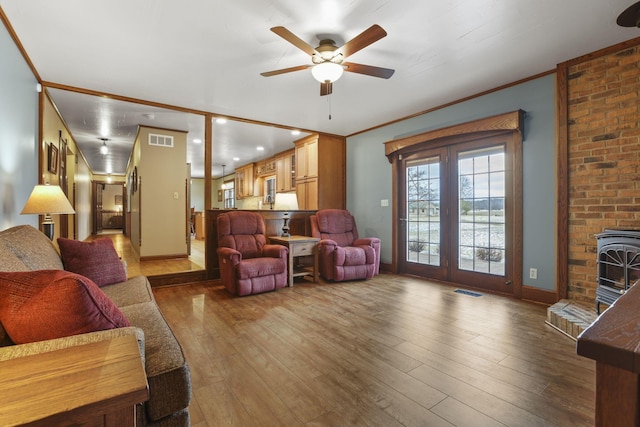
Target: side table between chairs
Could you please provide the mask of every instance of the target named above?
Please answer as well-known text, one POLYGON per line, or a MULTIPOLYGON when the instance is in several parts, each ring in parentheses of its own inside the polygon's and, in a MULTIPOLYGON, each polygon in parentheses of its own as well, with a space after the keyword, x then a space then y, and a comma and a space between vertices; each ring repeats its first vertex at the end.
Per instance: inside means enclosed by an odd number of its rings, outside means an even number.
POLYGON ((288 237, 280 236, 268 236, 270 243, 283 245, 289 248, 288 263, 288 286, 292 288, 294 278, 308 275, 313 277, 313 282, 317 283, 319 274, 317 244, 320 239, 308 236, 303 236, 293 235, 288 237), (295 270, 295 258, 301 256, 313 256, 313 261, 312 270, 305 269, 295 270))

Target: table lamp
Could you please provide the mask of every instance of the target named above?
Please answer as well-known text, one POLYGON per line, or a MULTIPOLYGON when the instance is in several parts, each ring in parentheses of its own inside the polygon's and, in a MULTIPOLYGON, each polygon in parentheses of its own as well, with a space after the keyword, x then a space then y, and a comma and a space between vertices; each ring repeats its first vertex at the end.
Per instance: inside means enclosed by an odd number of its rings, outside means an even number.
POLYGON ((283 215, 284 219, 284 224, 282 230, 282 237, 290 237, 288 223, 290 210, 298 210, 298 204, 297 200, 296 193, 276 193, 274 207, 275 210, 283 210, 285 211, 283 215))
POLYGON ((54 223, 50 214, 74 214, 75 212, 72 206, 60 187, 57 185, 36 185, 28 199, 20 214, 44 214, 44 220, 42 223, 42 232, 52 240, 54 235, 54 223))

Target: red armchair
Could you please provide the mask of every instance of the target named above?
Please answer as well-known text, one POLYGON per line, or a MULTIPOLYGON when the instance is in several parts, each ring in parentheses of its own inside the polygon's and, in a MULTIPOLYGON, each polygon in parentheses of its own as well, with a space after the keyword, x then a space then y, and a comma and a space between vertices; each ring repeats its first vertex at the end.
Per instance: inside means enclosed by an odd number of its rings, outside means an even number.
POLYGON ((355 221, 352 215, 346 210, 332 209, 324 209, 316 212, 316 214, 310 217, 312 236, 321 239, 318 244, 320 275, 326 280, 340 281, 371 278, 379 273, 380 253, 380 238, 359 238, 355 221))
POLYGON ((219 215, 217 219, 218 255, 222 281, 224 285, 231 294, 241 296, 276 290, 287 285, 287 268, 288 250, 285 246, 266 244, 264 220, 261 215, 257 213, 244 211, 235 211, 219 215))

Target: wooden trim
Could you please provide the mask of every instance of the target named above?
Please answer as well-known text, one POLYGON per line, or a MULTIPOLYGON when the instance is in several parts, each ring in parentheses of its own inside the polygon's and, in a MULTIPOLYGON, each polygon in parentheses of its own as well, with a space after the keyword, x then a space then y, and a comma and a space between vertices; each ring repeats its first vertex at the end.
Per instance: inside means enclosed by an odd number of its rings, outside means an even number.
POLYGON ((556 230, 557 234, 556 255, 556 286, 558 297, 562 299, 568 297, 568 231, 569 203, 568 188, 569 184, 568 157, 568 67, 559 64, 556 75, 556 106, 557 110, 556 121, 557 141, 556 156, 557 160, 556 167, 557 192, 556 197, 557 208, 556 213, 556 230))
MULTIPOLYGON (((399 220, 398 205, 398 195, 401 190, 400 186, 402 182, 398 178, 398 163, 400 162, 394 160, 392 163, 392 222, 392 239, 391 243, 392 249, 392 255, 391 272, 398 273, 399 269, 398 258, 398 240, 399 228, 401 225, 399 220)), ((393 159, 398 156, 392 155, 393 159)))
POLYGON ((640 36, 611 46, 583 55, 558 64, 558 68, 562 67, 567 68, 571 66, 595 59, 596 58, 612 54, 622 50, 640 45, 640 36))
POLYGON ((189 134, 187 133, 190 131, 186 130, 174 129, 170 128, 162 127, 147 125, 138 125, 138 128, 143 128, 155 130, 173 132, 189 134))
MULTIPOLYGON (((183 107, 152 101, 150 101, 104 92, 83 88, 47 81, 43 81, 41 85, 51 88, 64 90, 77 93, 102 97, 128 102, 134 103, 172 110, 192 114, 205 116, 209 115, 235 121, 246 123, 273 127, 288 130, 298 130, 304 133, 320 133, 316 130, 312 130, 303 128, 296 128, 280 124, 261 121, 236 116, 222 115, 212 112, 183 107)), ((327 135, 342 137, 342 135, 329 134, 325 133, 327 135)))
POLYGON ((160 260, 177 259, 187 259, 189 255, 185 254, 167 254, 169 255, 147 256, 141 256, 140 258, 140 262, 145 261, 156 261, 160 260))
POLYGON ((420 144, 436 140, 463 135, 486 132, 487 133, 499 133, 509 131, 515 131, 523 133, 523 126, 524 110, 518 110, 511 112, 497 115, 481 119, 437 129, 425 132, 420 134, 385 142, 385 154, 391 162, 390 154, 420 144))
POLYGON ((523 285, 522 281, 523 267, 523 247, 524 243, 523 206, 523 143, 522 132, 517 134, 512 132, 507 151, 510 145, 514 152, 510 156, 513 161, 513 168, 510 172, 513 192, 511 199, 513 203, 512 230, 513 239, 512 240, 513 256, 511 257, 512 277, 512 282, 514 297, 521 299, 523 295, 523 285))
POLYGON ((380 272, 387 273, 392 273, 394 272, 393 267, 393 265, 389 263, 385 263, 381 262, 380 265, 380 272))
POLYGON ((38 72, 23 46, 14 29, 4 11, 0 5, 0 19, 6 28, 17 47, 30 69, 37 81, 41 83, 42 80, 38 72))
MULTIPOLYGON (((206 211, 212 208, 212 188, 213 184, 212 181, 213 151, 213 117, 210 113, 204 116, 205 123, 204 144, 204 209, 206 211)), ((206 256, 206 244, 205 246, 205 258, 206 256)))
POLYGON ((433 112, 439 110, 483 96, 492 93, 515 86, 555 73, 556 69, 553 69, 503 85, 484 91, 447 103, 407 116, 406 116, 378 125, 345 136, 348 138, 400 122, 433 112))
POLYGON ((198 271, 193 271, 173 273, 149 276, 148 279, 152 287, 157 287, 181 285, 206 281, 206 276, 207 274, 205 270, 196 270, 198 271))
POLYGON ((522 295, 521 299, 549 305, 555 304, 559 299, 557 293, 554 291, 546 290, 529 286, 523 285, 522 288, 522 295))

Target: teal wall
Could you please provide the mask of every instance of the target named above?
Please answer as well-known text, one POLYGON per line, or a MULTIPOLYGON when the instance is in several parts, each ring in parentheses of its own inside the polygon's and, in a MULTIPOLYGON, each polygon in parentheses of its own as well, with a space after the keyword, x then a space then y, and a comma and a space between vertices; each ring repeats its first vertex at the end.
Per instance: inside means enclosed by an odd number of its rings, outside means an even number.
POLYGON ((523 151, 523 285, 549 290, 555 290, 556 265, 556 232, 555 209, 556 205, 555 148, 555 73, 409 119, 347 138, 347 207, 356 218, 360 236, 378 236, 382 241, 382 262, 388 263, 392 261, 391 243, 392 237, 392 207, 381 207, 381 200, 385 199, 392 203, 391 175, 392 168, 385 155, 384 142, 403 137, 520 109, 526 111, 523 151), (538 268, 538 280, 529 279, 529 268, 538 268))
POLYGON ((38 180, 38 94, 36 90, 37 81, 4 25, 0 25, 0 222, 0 230, 19 224, 28 224, 38 227, 38 215, 19 215, 22 208, 38 180))

